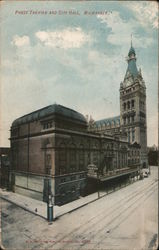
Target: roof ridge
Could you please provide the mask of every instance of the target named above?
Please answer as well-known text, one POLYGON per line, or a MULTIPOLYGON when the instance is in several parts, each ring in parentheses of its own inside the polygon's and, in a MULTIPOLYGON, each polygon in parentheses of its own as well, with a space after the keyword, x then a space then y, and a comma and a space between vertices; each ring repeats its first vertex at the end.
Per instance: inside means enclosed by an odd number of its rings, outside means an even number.
MULTIPOLYGON (((22 116, 21 116, 18 118, 16 120, 21 118, 23 118, 29 115, 36 113, 36 112, 42 111, 42 110, 47 109, 48 107, 51 107, 52 105, 49 105, 40 109, 37 109, 38 110, 33 111, 22 116)), ((53 104, 54 105, 54 104, 53 104)))
POLYGON ((55 114, 60 114, 64 116, 69 117, 72 119, 80 120, 85 122, 86 120, 83 114, 79 113, 79 112, 72 109, 71 109, 59 104, 52 104, 40 109, 34 111, 18 118, 13 121, 12 126, 15 126, 16 124, 20 124, 28 122, 35 120, 40 119, 43 117, 48 116, 54 113, 55 114))
POLYGON ((64 106, 60 104, 57 105, 63 108, 67 109, 76 113, 78 113, 78 111, 76 111, 70 108, 64 106))
POLYGON ((98 122, 96 121, 101 121, 108 120, 116 118, 120 118, 120 115, 116 116, 110 117, 109 118, 105 118, 95 121, 98 122))
POLYGON ((118 120, 120 124, 120 114, 119 116, 115 116, 110 118, 107 118, 95 121, 95 124, 99 125, 97 124, 103 124, 103 123, 107 124, 108 123, 115 122, 115 124, 118 120))

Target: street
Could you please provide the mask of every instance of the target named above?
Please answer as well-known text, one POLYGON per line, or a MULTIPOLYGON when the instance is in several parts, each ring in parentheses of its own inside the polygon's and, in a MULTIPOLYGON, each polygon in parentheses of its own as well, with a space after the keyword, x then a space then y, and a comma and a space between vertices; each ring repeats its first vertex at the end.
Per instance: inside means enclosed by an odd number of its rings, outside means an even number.
POLYGON ((1 199, 2 219, 2 241, 4 248, 9 249, 109 249, 153 249, 157 246, 158 232, 158 167, 151 167, 151 175, 143 180, 137 181, 130 185, 115 192, 105 196, 100 199, 95 201, 72 212, 65 214, 50 224, 46 220, 26 211, 15 205, 1 199))

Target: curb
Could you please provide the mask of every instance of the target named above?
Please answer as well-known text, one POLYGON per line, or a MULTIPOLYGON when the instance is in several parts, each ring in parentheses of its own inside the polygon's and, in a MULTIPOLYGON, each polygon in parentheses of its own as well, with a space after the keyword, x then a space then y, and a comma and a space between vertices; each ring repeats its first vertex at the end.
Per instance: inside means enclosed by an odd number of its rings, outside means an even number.
MULTIPOLYGON (((133 181, 132 183, 130 183, 125 186, 123 186, 116 190, 113 190, 99 197, 94 199, 95 200, 91 200, 91 201, 81 205, 75 208, 74 208, 71 210, 63 213, 58 216, 57 216, 53 219, 55 220, 59 218, 64 215, 71 213, 85 206, 98 200, 106 196, 119 190, 134 183, 133 181)), ((26 208, 26 207, 16 203, 17 202, 12 201, 7 198, 3 196, 0 196, 0 198, 1 198, 13 204, 18 206, 26 211, 27 211, 44 219, 47 220, 47 218, 37 213, 36 213, 32 210, 28 208, 26 208)))
POLYGON ((73 212, 79 209, 80 208, 84 207, 85 206, 98 200, 104 197, 117 191, 130 185, 136 182, 137 181, 133 181, 135 182, 129 183, 126 185, 122 186, 118 189, 113 190, 99 197, 94 199, 94 200, 91 201, 81 205, 75 208, 73 208, 73 209, 58 216, 53 219, 56 219, 62 216, 73 212))

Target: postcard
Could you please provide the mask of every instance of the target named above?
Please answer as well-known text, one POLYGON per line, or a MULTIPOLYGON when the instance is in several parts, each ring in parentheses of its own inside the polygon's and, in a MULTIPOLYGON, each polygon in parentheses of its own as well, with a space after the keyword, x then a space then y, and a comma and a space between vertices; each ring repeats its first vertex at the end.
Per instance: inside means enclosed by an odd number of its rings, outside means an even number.
POLYGON ((156 249, 158 244, 158 112, 157 108, 158 96, 158 1, 20 1, 16 1, 1 1, 0 6, 1 22, 0 45, 1 72, 0 83, 0 168, 1 220, 1 248, 10 249, 156 249))

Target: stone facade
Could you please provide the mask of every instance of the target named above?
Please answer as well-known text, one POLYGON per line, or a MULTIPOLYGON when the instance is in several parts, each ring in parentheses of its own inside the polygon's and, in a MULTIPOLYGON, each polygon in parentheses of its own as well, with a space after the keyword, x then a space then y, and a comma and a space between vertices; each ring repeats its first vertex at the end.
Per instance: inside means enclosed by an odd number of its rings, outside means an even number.
POLYGON ((14 175, 14 180, 12 184, 15 191, 25 194, 28 193, 28 195, 34 198, 45 200, 44 193, 46 194, 48 190, 45 190, 45 181, 50 177, 52 181, 52 192, 54 196, 56 204, 61 204, 79 197, 81 188, 84 186, 84 181, 86 177, 86 165, 84 151, 84 145, 81 140, 83 137, 83 132, 87 130, 87 123, 85 119, 81 114, 60 105, 55 104, 29 114, 14 121, 11 128, 11 139, 12 161, 12 175, 14 175), (68 191, 69 195, 64 194, 66 189, 68 191))
MULTIPOLYGON (((102 180, 120 175, 127 172, 128 173, 136 172, 139 170, 140 160, 136 157, 136 161, 129 163, 129 143, 113 136, 107 135, 101 135, 98 133, 88 131, 88 125, 86 120, 83 115, 73 110, 67 108, 60 105, 54 104, 19 118, 13 122, 11 129, 11 138, 12 163, 11 178, 10 182, 14 191, 41 200, 47 201, 48 189, 48 179, 51 179, 52 194, 56 205, 61 205, 77 198, 84 193, 85 188, 87 184, 87 177, 90 177, 90 169, 98 168, 98 178, 102 180)), ((137 155, 140 155, 140 147, 136 146, 137 155)))
POLYGON ((124 80, 120 85, 120 116, 121 130, 127 134, 128 141, 131 143, 137 142, 141 147, 141 163, 143 167, 148 166, 147 147, 147 132, 146 109, 146 90, 145 83, 142 76, 141 69, 139 71, 136 66, 136 54, 134 49, 132 45, 129 51, 127 60, 128 62, 128 66, 124 80))
POLYGON ((138 70, 136 64, 136 54, 134 49, 131 43, 131 47, 129 51, 127 59, 128 65, 127 71, 123 81, 120 85, 120 116, 109 118, 103 119, 98 121, 90 122, 89 129, 91 132, 95 131, 101 134, 105 133, 117 136, 120 138, 125 138, 128 143, 132 144, 136 143, 140 145, 141 149, 141 164, 144 168, 148 166, 147 145, 147 133, 146 110, 146 90, 145 83, 142 76, 141 69, 138 70))

